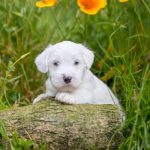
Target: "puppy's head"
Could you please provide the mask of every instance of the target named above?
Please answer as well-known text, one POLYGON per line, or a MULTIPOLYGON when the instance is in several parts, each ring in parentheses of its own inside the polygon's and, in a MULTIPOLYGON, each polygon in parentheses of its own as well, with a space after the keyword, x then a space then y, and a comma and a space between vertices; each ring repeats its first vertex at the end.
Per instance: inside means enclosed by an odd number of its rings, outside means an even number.
POLYGON ((48 46, 42 53, 38 55, 35 61, 36 64, 39 71, 43 73, 47 73, 48 72, 50 78, 53 85, 54 86, 60 90, 66 92, 70 92, 79 87, 84 77, 86 70, 91 68, 92 65, 94 60, 94 55, 92 51, 88 50, 85 46, 68 41, 64 41, 57 44, 48 46))

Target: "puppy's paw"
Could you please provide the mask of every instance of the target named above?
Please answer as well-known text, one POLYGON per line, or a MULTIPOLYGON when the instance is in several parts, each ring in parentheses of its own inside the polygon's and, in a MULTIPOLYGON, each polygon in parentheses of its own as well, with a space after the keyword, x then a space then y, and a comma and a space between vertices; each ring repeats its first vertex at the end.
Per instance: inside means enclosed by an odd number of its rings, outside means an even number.
POLYGON ((41 99, 42 98, 38 97, 33 100, 33 104, 34 104, 40 101, 41 99))
POLYGON ((39 95, 33 100, 33 104, 34 104, 46 98, 51 97, 51 94, 47 93, 44 93, 39 95))
POLYGON ((57 100, 64 103, 71 104, 76 104, 76 101, 74 96, 68 93, 58 93, 55 98, 57 100))

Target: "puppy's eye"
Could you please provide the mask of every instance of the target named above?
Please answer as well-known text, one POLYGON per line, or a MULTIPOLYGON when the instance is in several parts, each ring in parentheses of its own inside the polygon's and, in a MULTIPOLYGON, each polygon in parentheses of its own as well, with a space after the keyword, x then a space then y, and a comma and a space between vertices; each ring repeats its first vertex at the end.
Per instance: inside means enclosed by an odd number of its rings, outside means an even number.
POLYGON ((74 64, 75 65, 79 65, 79 61, 75 61, 74 64))
POLYGON ((59 64, 59 62, 53 62, 54 67, 55 66, 58 66, 59 64))

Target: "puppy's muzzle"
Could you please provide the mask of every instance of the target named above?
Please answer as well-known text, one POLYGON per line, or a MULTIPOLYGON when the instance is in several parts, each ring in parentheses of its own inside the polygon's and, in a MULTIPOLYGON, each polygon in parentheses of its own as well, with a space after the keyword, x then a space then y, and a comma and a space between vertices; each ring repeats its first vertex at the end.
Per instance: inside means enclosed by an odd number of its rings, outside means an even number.
POLYGON ((71 83, 72 77, 70 76, 63 76, 63 79, 66 84, 67 84, 71 83))

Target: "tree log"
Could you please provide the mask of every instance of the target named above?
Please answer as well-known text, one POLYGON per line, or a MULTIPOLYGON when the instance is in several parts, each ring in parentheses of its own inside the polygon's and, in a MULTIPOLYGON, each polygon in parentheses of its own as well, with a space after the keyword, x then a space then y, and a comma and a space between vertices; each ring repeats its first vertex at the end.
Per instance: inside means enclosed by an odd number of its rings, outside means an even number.
POLYGON ((103 105, 93 105, 89 104, 75 105, 70 105, 64 104, 57 102, 52 99, 49 99, 36 104, 18 108, 14 109, 0 111, 0 118, 4 125, 7 135, 11 138, 13 130, 15 130, 19 136, 27 138, 31 138, 40 144, 42 142, 46 143, 47 149, 58 150, 68 150, 101 149, 105 149, 109 147, 109 149, 116 149, 119 145, 122 139, 122 134, 120 130, 121 126, 121 121, 118 108, 116 105, 107 104, 103 105))

